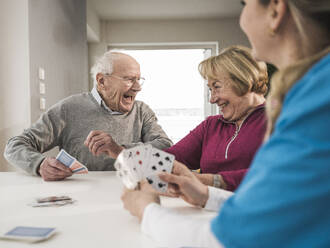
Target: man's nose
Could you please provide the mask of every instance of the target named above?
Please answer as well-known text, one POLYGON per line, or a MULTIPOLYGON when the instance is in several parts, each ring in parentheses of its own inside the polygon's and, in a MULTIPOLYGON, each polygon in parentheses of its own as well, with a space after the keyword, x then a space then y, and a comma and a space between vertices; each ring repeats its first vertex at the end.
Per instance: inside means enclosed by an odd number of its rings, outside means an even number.
POLYGON ((141 85, 137 85, 135 83, 131 89, 134 93, 137 93, 143 89, 139 86, 141 85))

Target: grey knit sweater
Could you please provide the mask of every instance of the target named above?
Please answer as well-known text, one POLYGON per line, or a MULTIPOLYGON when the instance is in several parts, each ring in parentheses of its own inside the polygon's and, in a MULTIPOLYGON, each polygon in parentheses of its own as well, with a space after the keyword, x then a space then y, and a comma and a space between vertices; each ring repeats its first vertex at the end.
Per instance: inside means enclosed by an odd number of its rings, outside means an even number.
POLYGON ((117 143, 126 147, 132 147, 144 143, 150 144, 160 149, 168 148, 172 143, 160 126, 154 113, 146 104, 140 101, 135 101, 133 108, 129 113, 118 115, 112 115, 99 105, 91 93, 81 93, 83 94, 74 95, 60 101, 43 114, 41 116, 38 121, 20 135, 10 139, 5 149, 4 155, 8 162, 15 166, 20 168, 31 174, 37 174, 37 169, 45 157, 42 153, 47 151, 57 146, 64 149, 82 163, 90 170, 96 171, 109 170, 114 170, 113 164, 114 160, 106 155, 94 156, 89 151, 87 147, 83 144, 90 131, 95 130, 101 130, 110 134, 117 143))

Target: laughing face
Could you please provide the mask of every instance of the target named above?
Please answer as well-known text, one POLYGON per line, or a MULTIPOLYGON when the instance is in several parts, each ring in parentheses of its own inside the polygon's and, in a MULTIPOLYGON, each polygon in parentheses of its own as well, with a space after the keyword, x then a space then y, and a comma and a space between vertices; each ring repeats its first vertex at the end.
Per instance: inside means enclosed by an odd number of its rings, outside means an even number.
POLYGON ((137 93, 141 90, 141 86, 135 81, 140 78, 140 67, 138 63, 131 57, 127 55, 122 55, 114 61, 113 72, 109 75, 105 75, 100 73, 97 75, 98 87, 98 91, 107 105, 111 110, 116 111, 123 113, 127 113, 132 109, 137 93))
POLYGON ((230 79, 228 73, 222 72, 217 79, 208 79, 208 86, 211 92, 211 96, 210 103, 219 105, 219 109, 222 114, 224 119, 231 122, 235 122, 241 120, 245 117, 252 106, 251 97, 249 92, 242 96, 238 96, 235 92, 231 86, 234 82, 230 79))

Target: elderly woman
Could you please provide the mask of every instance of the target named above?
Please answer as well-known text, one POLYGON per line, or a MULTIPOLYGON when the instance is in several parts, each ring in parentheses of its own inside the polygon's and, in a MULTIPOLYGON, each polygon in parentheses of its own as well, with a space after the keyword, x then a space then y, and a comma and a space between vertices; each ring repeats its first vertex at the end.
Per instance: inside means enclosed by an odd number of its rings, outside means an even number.
POLYGON ((272 82, 272 89, 267 107, 269 114, 269 139, 259 150, 252 162, 251 168, 236 193, 230 197, 228 191, 205 186, 183 165, 175 162, 173 174, 164 174, 160 178, 172 183, 183 199, 195 205, 221 211, 218 216, 210 222, 197 219, 187 218, 160 206, 157 195, 143 191, 127 191, 122 198, 127 209, 142 220, 142 231, 166 245, 204 247, 268 247, 330 247, 329 227, 330 223, 330 185, 329 181, 330 141, 330 113, 330 85, 329 81, 330 65, 330 0, 247 0, 241 2, 245 5, 241 15, 240 24, 252 44, 254 57, 275 64, 280 70, 272 82))
POLYGON ((265 100, 264 95, 267 91, 267 76, 266 65, 263 63, 257 63, 253 58, 248 48, 234 46, 223 50, 219 55, 210 58, 200 63, 199 70, 202 76, 208 81, 208 86, 211 94, 210 103, 218 105, 221 114, 216 116, 209 117, 176 144, 168 149, 167 152, 174 154, 177 160, 185 164, 191 169, 201 169, 202 174, 196 175, 204 184, 223 188, 232 191, 236 189, 245 175, 255 153, 261 144, 263 140, 266 129, 266 118, 264 104, 265 100))

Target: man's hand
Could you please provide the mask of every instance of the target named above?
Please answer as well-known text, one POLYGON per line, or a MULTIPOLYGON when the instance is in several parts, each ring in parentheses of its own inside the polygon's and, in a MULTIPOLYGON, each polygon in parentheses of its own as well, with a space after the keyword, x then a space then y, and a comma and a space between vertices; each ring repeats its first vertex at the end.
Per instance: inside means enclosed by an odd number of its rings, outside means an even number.
POLYGON ((72 175, 72 173, 71 169, 70 169, 54 158, 52 157, 48 157, 43 160, 43 161, 40 166, 39 171, 40 174, 44 181, 55 181, 62 180, 72 175))
POLYGON ((84 145, 88 147, 91 153, 95 156, 102 155, 100 154, 104 153, 111 157, 115 159, 124 148, 120 146, 112 139, 111 135, 102 131, 96 130, 94 130, 89 133, 84 143, 84 145))
POLYGON ((125 210, 126 209, 134 216, 138 217, 138 218, 141 223, 143 215, 143 214, 146 207, 148 205, 151 203, 160 203, 160 200, 158 195, 154 193, 140 190, 132 190, 124 189, 124 191, 121 197, 121 198, 123 202, 125 210))
POLYGON ((200 182, 200 180, 183 164, 177 161, 174 161, 173 169, 172 174, 164 173, 159 174, 160 179, 164 181, 169 183, 168 190, 170 193, 178 195, 184 200, 189 203, 196 206, 204 207, 208 199, 208 190, 207 186, 200 182))

